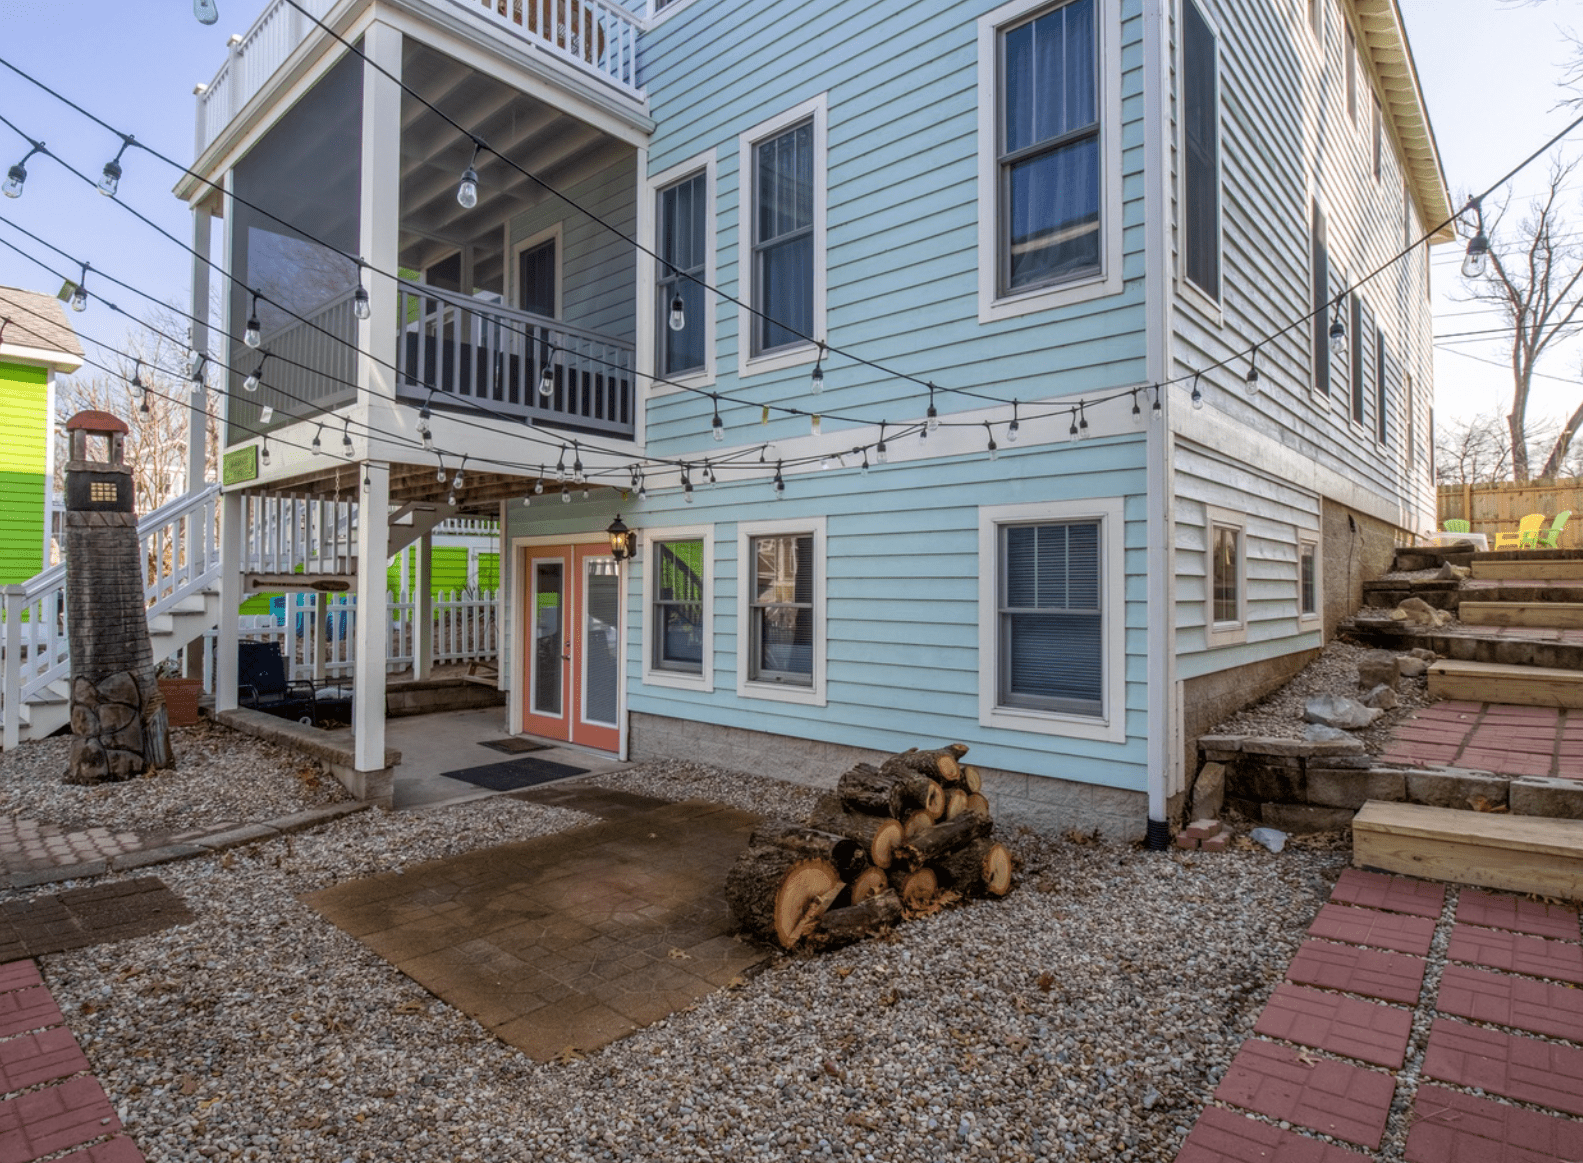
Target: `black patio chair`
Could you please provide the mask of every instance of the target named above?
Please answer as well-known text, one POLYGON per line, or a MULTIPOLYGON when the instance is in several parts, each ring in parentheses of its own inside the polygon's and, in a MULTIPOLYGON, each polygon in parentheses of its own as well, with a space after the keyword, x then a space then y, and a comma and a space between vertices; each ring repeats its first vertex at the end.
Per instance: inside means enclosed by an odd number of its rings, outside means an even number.
POLYGON ((316 693, 312 683, 302 680, 288 680, 279 642, 242 640, 238 645, 238 706, 312 725, 319 719, 316 693))

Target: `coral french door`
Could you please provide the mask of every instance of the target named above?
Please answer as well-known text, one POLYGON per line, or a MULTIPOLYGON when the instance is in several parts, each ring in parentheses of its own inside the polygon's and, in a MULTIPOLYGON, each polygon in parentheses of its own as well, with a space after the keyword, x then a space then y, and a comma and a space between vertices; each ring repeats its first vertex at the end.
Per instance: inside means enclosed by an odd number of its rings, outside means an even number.
POLYGON ((606 543, 530 546, 526 551, 523 630, 523 729, 527 733, 610 751, 619 750, 618 704, 620 673, 620 585, 616 567, 606 543))

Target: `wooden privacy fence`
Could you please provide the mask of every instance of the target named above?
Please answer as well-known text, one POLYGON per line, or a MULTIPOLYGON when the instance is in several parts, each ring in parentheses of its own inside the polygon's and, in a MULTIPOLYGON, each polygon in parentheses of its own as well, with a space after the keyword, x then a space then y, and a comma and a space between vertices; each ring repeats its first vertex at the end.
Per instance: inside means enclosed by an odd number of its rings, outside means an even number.
POLYGON ((1441 529, 1448 519, 1469 519, 1472 531, 1489 535, 1492 546, 1497 533, 1516 530, 1522 516, 1536 511, 1546 516, 1545 529, 1560 510, 1571 510, 1573 514, 1558 543, 1561 548, 1583 548, 1583 478, 1542 482, 1441 485, 1438 490, 1438 522, 1441 529))

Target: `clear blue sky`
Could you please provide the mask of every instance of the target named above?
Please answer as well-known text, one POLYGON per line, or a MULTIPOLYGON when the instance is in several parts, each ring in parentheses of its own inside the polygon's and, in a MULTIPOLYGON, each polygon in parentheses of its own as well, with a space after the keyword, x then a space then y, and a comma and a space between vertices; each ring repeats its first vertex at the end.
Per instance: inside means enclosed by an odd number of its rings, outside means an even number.
MULTIPOLYGON (((193 150, 194 84, 208 81, 225 59, 227 37, 246 30, 263 6, 263 0, 219 0, 220 22, 206 28, 193 19, 190 0, 0 0, 0 54, 171 157, 189 161, 193 150)), ((1528 5, 1485 0, 1400 0, 1454 196, 1485 186, 1573 115, 1555 110, 1557 78, 1568 49, 1557 29, 1564 24, 1583 32, 1583 3, 1554 0, 1528 5)), ((191 261, 183 252, 47 159, 34 158, 22 200, 0 199, 0 214, 97 266, 184 307, 187 303, 191 261)), ((96 177, 119 142, 6 70, 0 70, 0 112, 83 172, 96 177)), ((1498 406, 1509 390, 1501 369, 1445 352, 1436 360, 1439 415, 1463 414, 1498 406)), ((188 238, 191 218, 171 193, 175 171, 137 151, 131 151, 121 187, 123 199, 182 239, 188 238)), ((1472 329, 1493 323, 1464 313, 1453 248, 1444 248, 1436 266, 1437 333, 1472 329)), ((0 245, 0 283, 53 292, 59 284, 40 268, 0 245)), ((106 310, 92 308, 73 320, 88 339, 118 340, 126 326, 106 310)), ((1558 411, 1579 392, 1575 386, 1546 381, 1536 402, 1538 412, 1558 411)), ((0 125, 0 171, 19 158, 27 146, 0 125)), ((1577 380, 1578 354, 1558 353, 1544 371, 1577 380)), ((118 305, 143 313, 148 307, 129 292, 104 288, 118 305)), ((1580 175, 1571 215, 1583 230, 1583 180, 1580 175)), ((1499 346, 1461 348, 1485 358, 1502 359, 1499 346)), ((41 251, 0 223, 0 238, 41 251)), ((64 271, 66 262, 54 256, 50 264, 64 271)))

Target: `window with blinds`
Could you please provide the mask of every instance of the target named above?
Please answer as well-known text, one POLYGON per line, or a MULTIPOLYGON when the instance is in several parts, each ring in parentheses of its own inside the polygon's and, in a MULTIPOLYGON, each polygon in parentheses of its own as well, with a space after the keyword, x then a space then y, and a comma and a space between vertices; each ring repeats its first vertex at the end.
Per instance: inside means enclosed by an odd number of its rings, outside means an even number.
POLYGON ((707 306, 702 285, 706 272, 707 222, 706 173, 701 171, 659 191, 657 204, 659 271, 656 311, 660 364, 664 374, 675 374, 704 368, 707 306), (678 297, 683 301, 685 326, 675 331, 669 325, 673 301, 678 297))
POLYGON ((813 332, 814 230, 814 124, 811 118, 755 146, 753 196, 753 306, 758 313, 753 322, 753 354, 800 343, 813 332))
POLYGON ((695 674, 702 674, 704 650, 703 558, 704 542, 699 538, 658 542, 654 552, 652 661, 653 669, 695 674))
POLYGON ((1101 525, 1097 520, 1054 523, 1000 526, 999 601, 999 701, 1000 705, 1097 716, 1103 714, 1104 671, 1101 551, 1101 525))

